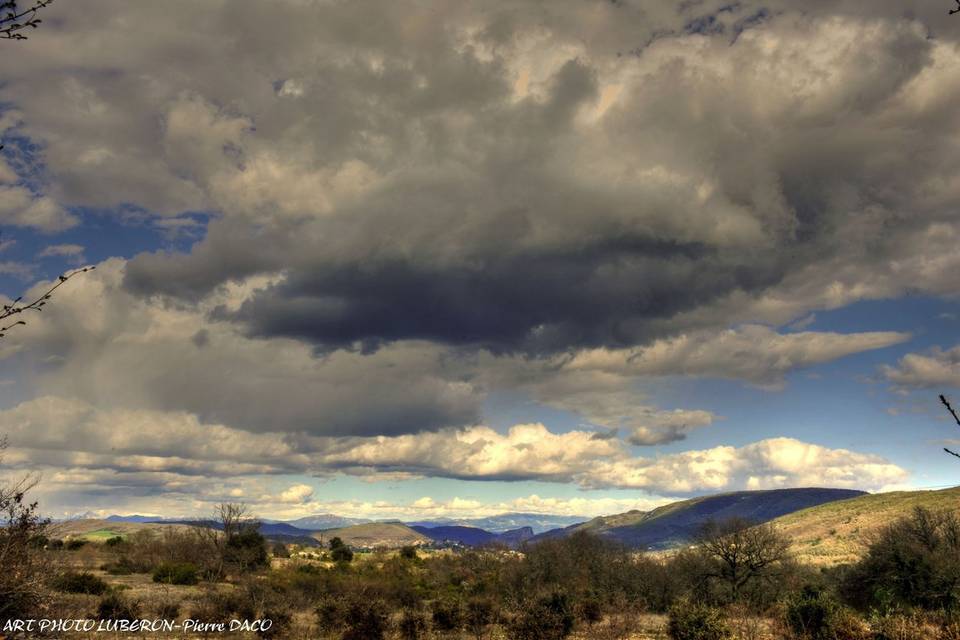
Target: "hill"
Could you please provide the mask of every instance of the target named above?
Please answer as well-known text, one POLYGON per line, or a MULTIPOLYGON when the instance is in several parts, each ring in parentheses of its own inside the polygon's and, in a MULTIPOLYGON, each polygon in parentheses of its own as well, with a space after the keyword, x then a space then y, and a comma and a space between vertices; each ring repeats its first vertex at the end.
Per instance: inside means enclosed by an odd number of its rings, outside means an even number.
POLYGON ((370 548, 381 546, 394 548, 409 545, 417 545, 428 544, 431 540, 426 536, 402 523, 367 523, 313 532, 312 537, 325 544, 333 537, 340 537, 343 542, 349 546, 360 548, 370 548))
POLYGON ((131 522, 121 522, 102 519, 76 519, 57 522, 51 524, 48 537, 66 538, 70 537, 97 540, 118 536, 124 537, 143 530, 159 531, 168 526, 187 526, 182 524, 170 524, 131 522))
POLYGON ((700 497, 668 504, 648 512, 634 511, 596 518, 581 524, 535 536, 533 541, 585 531, 606 537, 632 548, 658 550, 674 547, 688 542, 702 524, 710 520, 721 520, 737 517, 763 522, 809 507, 865 495, 862 491, 816 488, 801 488, 738 492, 700 497))
POLYGON ((294 520, 284 521, 271 520, 270 522, 284 522, 299 529, 315 531, 325 529, 345 527, 358 524, 364 524, 372 521, 368 519, 345 517, 330 513, 324 513, 299 518, 294 520))
POLYGON ((411 528, 436 542, 443 543, 456 543, 469 546, 480 546, 490 544, 502 544, 512 547, 518 546, 523 542, 533 537, 534 533, 532 527, 525 527, 501 533, 494 533, 476 527, 458 526, 436 526, 432 527, 416 525, 411 528))
POLYGON ((794 541, 792 549, 801 561, 824 565, 835 565, 857 561, 865 550, 871 538, 884 526, 897 519, 909 515, 917 506, 935 510, 951 510, 960 511, 960 487, 948 489, 933 491, 894 492, 864 495, 852 499, 829 503, 805 509, 780 517, 773 521, 780 530, 794 541))
POLYGON ((422 526, 431 528, 441 526, 459 526, 479 528, 492 533, 500 534, 518 530, 528 527, 536 534, 581 523, 589 519, 582 516, 568 516, 548 514, 516 513, 506 513, 498 515, 479 518, 471 518, 461 519, 441 518, 429 520, 406 522, 409 526, 422 526))

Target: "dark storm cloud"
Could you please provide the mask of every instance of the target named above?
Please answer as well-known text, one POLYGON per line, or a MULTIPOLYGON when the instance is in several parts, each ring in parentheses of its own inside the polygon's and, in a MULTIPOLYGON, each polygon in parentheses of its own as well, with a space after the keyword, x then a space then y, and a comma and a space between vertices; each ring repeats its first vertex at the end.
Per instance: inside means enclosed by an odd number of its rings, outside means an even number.
POLYGON ((257 293, 234 314, 222 312, 217 315, 244 321, 254 335, 296 337, 326 348, 350 347, 358 343, 369 350, 383 343, 406 339, 421 339, 456 345, 475 345, 495 352, 514 351, 541 353, 586 346, 627 346, 650 339, 649 319, 663 319, 709 301, 734 287, 753 289, 756 277, 769 278, 769 274, 753 272, 749 265, 724 264, 717 251, 698 243, 605 237, 594 245, 549 252, 542 250, 490 256, 467 265, 442 266, 406 261, 376 261, 294 272, 284 281, 257 293))

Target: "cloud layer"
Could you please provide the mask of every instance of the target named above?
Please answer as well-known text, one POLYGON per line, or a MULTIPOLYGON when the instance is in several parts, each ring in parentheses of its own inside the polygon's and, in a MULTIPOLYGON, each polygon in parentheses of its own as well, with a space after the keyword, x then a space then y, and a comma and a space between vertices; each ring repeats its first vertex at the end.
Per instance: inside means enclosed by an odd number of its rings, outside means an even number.
MULTIPOLYGON (((112 258, 59 292, 54 305, 2 347, 4 373, 17 378, 2 418, 23 457, 77 479, 178 492, 184 478, 207 474, 210 494, 224 495, 226 478, 343 473, 374 476, 558 482, 672 493, 813 483, 878 488, 903 482, 905 470, 873 455, 772 436, 742 446, 643 454, 729 422, 705 407, 659 401, 648 383, 671 378, 720 378, 778 391, 793 372, 911 339, 901 331, 821 332, 802 328, 816 311, 908 294, 957 295, 960 143, 947 133, 960 125, 956 27, 928 2, 727 2, 464 3, 272 2, 237 11, 228 3, 55 5, 23 56, 1 56, 0 222, 55 233, 84 223, 91 210, 117 224, 132 216, 169 234, 191 228, 199 239, 188 248, 112 258), (484 404, 496 393, 516 393, 583 423, 566 431, 535 421, 498 430, 485 425, 484 404)), ((908 355, 882 372, 899 387, 957 384, 954 350, 908 355)), ((283 505, 309 504, 311 487, 300 477, 277 491, 283 505)), ((81 259, 86 247, 57 240, 38 252, 38 257, 81 259)))

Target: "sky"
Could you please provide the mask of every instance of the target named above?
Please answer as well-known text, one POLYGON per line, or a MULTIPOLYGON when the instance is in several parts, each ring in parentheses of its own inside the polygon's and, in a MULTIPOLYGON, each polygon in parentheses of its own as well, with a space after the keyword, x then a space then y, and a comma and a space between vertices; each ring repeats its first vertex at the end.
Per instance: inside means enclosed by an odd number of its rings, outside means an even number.
POLYGON ((91 514, 206 515, 221 501, 245 502, 261 517, 290 519, 316 513, 416 520, 523 512, 597 516, 723 491, 815 486, 882 491, 953 486, 960 477, 958 461, 941 450, 960 439, 937 397, 960 387, 960 63, 960 16, 951 19, 947 0, 673 2, 616 0, 335 2, 307 0, 134 3, 93 0, 50 5, 28 40, 0 45, 0 228, 0 292, 11 298, 38 293, 60 274, 90 264, 96 269, 68 280, 44 309, 0 339, 0 431, 9 438, 0 475, 38 477, 34 496, 51 517, 91 514))

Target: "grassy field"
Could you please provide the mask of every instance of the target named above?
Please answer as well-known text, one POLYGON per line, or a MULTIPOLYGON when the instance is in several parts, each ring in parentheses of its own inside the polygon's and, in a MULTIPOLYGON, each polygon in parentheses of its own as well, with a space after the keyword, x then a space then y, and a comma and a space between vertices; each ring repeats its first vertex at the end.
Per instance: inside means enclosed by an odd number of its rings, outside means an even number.
POLYGON ((792 549, 800 561, 825 566, 855 562, 860 557, 873 537, 882 527, 899 518, 908 515, 918 506, 934 510, 949 510, 960 511, 960 487, 934 491, 895 492, 868 495, 830 503, 798 511, 772 521, 780 530, 794 541, 792 549))

